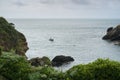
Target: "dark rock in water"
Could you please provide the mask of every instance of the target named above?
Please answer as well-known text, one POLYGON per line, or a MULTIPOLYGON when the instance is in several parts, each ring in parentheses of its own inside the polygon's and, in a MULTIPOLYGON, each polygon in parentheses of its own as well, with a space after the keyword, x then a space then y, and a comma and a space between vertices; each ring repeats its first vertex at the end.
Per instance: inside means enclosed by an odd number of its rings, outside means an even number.
POLYGON ((58 67, 64 64, 65 63, 67 63, 75 60, 70 56, 58 55, 60 56, 56 56, 52 61, 52 66, 57 66, 58 67))
POLYGON ((25 56, 25 54, 28 49, 28 48, 25 36, 23 34, 16 30, 14 26, 13 25, 15 24, 11 23, 8 23, 7 20, 6 20, 2 17, 0 17, 0 46, 3 52, 4 51, 10 52, 11 50, 15 52, 17 52, 15 53, 21 55, 25 56))
POLYGON ((109 27, 111 28, 108 28, 106 35, 101 39, 113 41, 117 41, 120 42, 120 25, 116 26, 115 28, 109 27))
POLYGON ((35 67, 40 66, 45 66, 46 65, 51 66, 51 62, 49 58, 47 57, 41 57, 43 58, 35 57, 37 58, 33 58, 28 61, 30 62, 32 66, 37 66, 35 67))

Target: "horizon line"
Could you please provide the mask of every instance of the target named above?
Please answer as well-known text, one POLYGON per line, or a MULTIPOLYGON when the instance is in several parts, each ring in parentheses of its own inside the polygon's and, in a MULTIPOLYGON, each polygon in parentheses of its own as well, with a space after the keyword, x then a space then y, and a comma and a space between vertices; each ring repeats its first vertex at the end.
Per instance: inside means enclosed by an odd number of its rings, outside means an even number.
MULTIPOLYGON (((6 19, 101 19, 102 20, 102 19, 120 19, 120 18, 6 18, 6 19)), ((5 18, 5 17, 4 17, 5 18)))

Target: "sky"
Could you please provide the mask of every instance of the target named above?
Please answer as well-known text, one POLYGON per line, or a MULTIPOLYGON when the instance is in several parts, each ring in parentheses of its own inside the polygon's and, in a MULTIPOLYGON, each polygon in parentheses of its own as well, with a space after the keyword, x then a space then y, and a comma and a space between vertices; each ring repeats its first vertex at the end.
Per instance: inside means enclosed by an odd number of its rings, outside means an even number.
POLYGON ((94 19, 98 18, 103 19, 120 19, 120 0, 0 0, 0 16, 2 16, 6 18, 90 18, 94 19))

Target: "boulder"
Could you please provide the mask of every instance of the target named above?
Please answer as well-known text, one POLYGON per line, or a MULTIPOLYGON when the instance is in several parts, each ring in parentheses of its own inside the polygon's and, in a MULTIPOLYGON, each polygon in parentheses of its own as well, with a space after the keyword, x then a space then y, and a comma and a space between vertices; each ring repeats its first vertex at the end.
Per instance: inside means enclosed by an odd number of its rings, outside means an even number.
POLYGON ((13 51, 17 54, 25 56, 25 54, 28 49, 27 42, 25 36, 20 32, 15 29, 15 25, 12 23, 7 22, 7 20, 2 17, 0 17, 0 47, 2 50, 3 51, 7 51, 8 52, 13 51))
POLYGON ((51 62, 49 58, 44 56, 45 57, 40 58, 38 57, 30 59, 29 61, 31 64, 31 65, 36 67, 39 66, 45 66, 46 65, 51 66, 51 62))
POLYGON ((105 40, 116 41, 120 42, 120 25, 119 25, 114 28, 111 27, 107 29, 107 32, 106 35, 101 39, 105 40))
POLYGON ((58 67, 64 64, 75 60, 70 56, 59 55, 55 57, 52 61, 52 66, 57 66, 58 67))

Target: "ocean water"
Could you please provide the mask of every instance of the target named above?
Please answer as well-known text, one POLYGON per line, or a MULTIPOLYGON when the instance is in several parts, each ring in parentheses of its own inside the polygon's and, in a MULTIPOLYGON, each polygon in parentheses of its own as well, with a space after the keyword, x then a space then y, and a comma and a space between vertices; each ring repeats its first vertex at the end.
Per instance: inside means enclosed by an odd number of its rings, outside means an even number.
POLYGON ((112 43, 102 40, 102 38, 106 33, 106 29, 109 27, 113 26, 113 27, 118 25, 119 23, 120 25, 120 20, 118 19, 76 19, 9 19, 9 22, 11 22, 15 24, 15 28, 19 31, 23 33, 26 37, 28 42, 29 49, 26 54, 29 59, 31 58, 38 57, 46 56, 50 58, 52 60, 55 56, 60 55, 72 56, 72 57, 76 60, 68 65, 65 65, 59 68, 62 69, 68 69, 75 65, 80 64, 85 64, 93 61, 97 59, 98 58, 108 58, 113 60, 120 61, 120 46, 115 45, 112 43), (49 38, 53 38, 55 42, 51 42, 50 43, 49 38))

